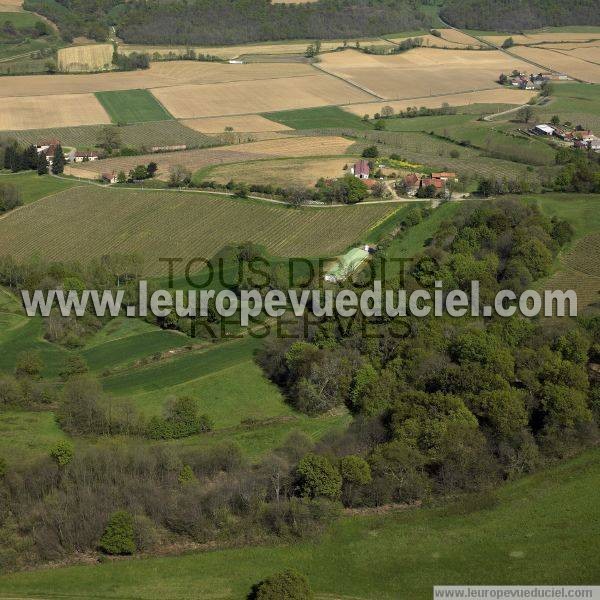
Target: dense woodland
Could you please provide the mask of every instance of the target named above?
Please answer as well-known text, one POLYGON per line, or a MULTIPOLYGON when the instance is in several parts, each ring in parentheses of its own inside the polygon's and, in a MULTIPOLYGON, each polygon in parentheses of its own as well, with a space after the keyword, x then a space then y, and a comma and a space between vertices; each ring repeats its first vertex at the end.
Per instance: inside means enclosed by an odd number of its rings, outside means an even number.
POLYGON ((512 32, 518 32, 525 29, 532 29, 551 26, 586 25, 600 25, 600 0, 573 0, 569 2, 563 2, 559 0, 447 0, 440 12, 442 18, 455 27, 479 30, 492 30, 512 32))
MULTIPOLYGON (((124 2, 120 0, 25 0, 25 8, 46 16, 58 25, 63 36, 68 41, 81 34, 96 40, 107 40, 110 26, 115 26, 117 33, 125 42, 147 44, 199 44, 214 45, 290 39, 349 39, 430 28, 432 24, 430 13, 421 9, 430 2, 415 0, 321 0, 315 3, 295 4, 271 4, 270 0, 176 0, 169 2, 154 0, 124 2)), ((529 28, 565 25, 600 25, 600 5, 598 0, 577 0, 567 3, 556 0, 446 0, 440 15, 453 26, 485 30, 518 31, 529 28)))
MULTIPOLYGON (((73 358, 61 372, 62 386, 43 381, 40 361, 30 355, 20 356, 13 375, 0 378, 0 409, 53 407, 60 426, 74 438, 102 434, 100 442, 78 445, 63 441, 36 462, 18 467, 0 459, 0 566, 7 568, 98 549, 109 554, 129 554, 176 542, 250 541, 311 536, 337 516, 341 507, 367 507, 428 500, 435 497, 468 493, 475 507, 494 503, 493 489, 503 480, 521 475, 597 442, 597 423, 600 416, 600 390, 590 366, 600 361, 600 319, 440 318, 400 318, 371 321, 369 337, 350 323, 333 319, 318 322, 303 339, 270 339, 256 360, 297 409, 314 415, 345 406, 355 417, 348 431, 331 433, 317 444, 298 434, 254 463, 248 462, 237 447, 229 444, 200 450, 152 445, 147 439, 178 437, 205 432, 210 426, 190 397, 167 401, 163 418, 145 422, 130 401, 111 402, 81 362, 73 358)), ((483 303, 499 289, 524 290, 549 273, 559 249, 571 239, 572 229, 566 221, 546 219, 535 206, 509 200, 466 206, 437 229, 427 250, 409 265, 406 288, 431 287, 436 279, 443 279, 447 288, 467 289, 472 278, 480 281, 483 303)), ((34 283, 76 289, 85 282, 115 286, 136 280, 135 257, 114 256, 87 266, 34 263, 25 267, 5 258, 0 263, 0 282, 15 289, 34 283)), ((384 258, 395 236, 429 216, 419 208, 380 244, 384 258)), ((46 328, 46 338, 52 339, 53 326, 46 328)))
POLYGON ((58 24, 62 32, 70 38, 81 34, 100 40, 106 39, 109 25, 115 25, 119 36, 128 43, 162 44, 223 44, 253 42, 265 40, 353 38, 407 30, 418 30, 429 26, 431 19, 418 9, 421 3, 416 0, 325 0, 312 4, 271 4, 269 0, 197 0, 193 2, 178 0, 171 2, 145 1, 123 2, 116 0, 26 0, 26 8, 47 16, 58 24))

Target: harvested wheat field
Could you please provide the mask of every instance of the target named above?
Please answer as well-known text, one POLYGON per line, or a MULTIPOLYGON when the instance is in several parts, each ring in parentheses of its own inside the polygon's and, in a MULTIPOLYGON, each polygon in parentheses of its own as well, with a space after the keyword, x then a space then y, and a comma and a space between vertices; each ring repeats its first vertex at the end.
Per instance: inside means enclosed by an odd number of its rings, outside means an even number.
POLYGON ((241 116, 218 117, 194 119, 182 121, 183 124, 190 128, 203 133, 223 133, 226 127, 232 127, 235 132, 242 132, 255 133, 283 131, 291 130, 292 129, 282 124, 268 119, 259 115, 243 115, 241 116))
POLYGON ((591 83, 600 83, 600 65, 585 61, 580 58, 573 56, 554 50, 531 47, 518 46, 518 47, 511 48, 511 52, 541 65, 556 72, 564 73, 579 80, 591 83))
POLYGON ((453 29, 447 28, 445 29, 437 29, 441 34, 443 39, 452 42, 468 46, 468 45, 479 46, 480 42, 476 39, 469 35, 460 31, 453 29))
POLYGON ((351 157, 343 158, 293 159, 264 160, 239 164, 233 164, 216 167, 203 177, 204 180, 213 181, 225 185, 229 180, 241 181, 251 184, 270 184, 276 186, 287 187, 292 186, 311 187, 315 185, 319 178, 340 178, 347 172, 343 169, 353 162, 351 157))
POLYGON ((353 141, 337 136, 325 136, 303 137, 296 136, 277 140, 272 140, 243 145, 243 146, 221 148, 221 150, 230 150, 235 152, 239 148, 249 154, 262 154, 266 153, 272 156, 279 157, 289 157, 318 156, 337 155, 344 154, 349 147, 353 144, 353 141))
POLYGON ((315 74, 310 76, 273 79, 269 81, 251 81, 204 85, 186 85, 153 89, 151 91, 174 117, 180 119, 266 112, 369 101, 371 96, 335 78, 321 74, 315 74))
POLYGON ((60 71, 69 73, 80 72, 91 72, 111 69, 113 54, 113 46, 110 44, 93 44, 95 45, 74 46, 57 50, 57 63, 60 71))
POLYGON ((578 47, 567 49, 560 49, 559 51, 567 56, 576 58, 588 62, 595 63, 600 65, 600 45, 597 42, 595 46, 582 47, 578 47))
POLYGON ((271 253, 281 256, 333 256, 361 237, 369 228, 379 223, 398 208, 394 205, 342 206, 328 209, 308 208, 298 210, 267 203, 231 199, 227 197, 190 192, 144 191, 104 188, 89 186, 79 186, 29 205, 0 219, 0 255, 9 254, 20 260, 36 255, 52 260, 85 261, 110 253, 135 253, 144 258, 144 275, 165 274, 165 265, 158 262, 162 256, 179 257, 185 259, 175 267, 178 272, 187 259, 200 256, 211 257, 224 246, 248 240, 264 245, 271 253))
POLYGON ((515 69, 523 70, 530 66, 518 59, 514 59, 499 51, 448 50, 429 48, 416 48, 399 55, 387 56, 366 55, 352 50, 324 55, 319 67, 386 99, 414 98, 440 94, 448 94, 492 88, 500 72, 509 72, 515 69))
POLYGON ((41 96, 26 98, 0 98, 0 130, 19 130, 60 127, 72 127, 81 125, 104 124, 109 124, 111 121, 109 116, 93 94, 67 94, 69 95, 41 96))
POLYGON ((409 107, 418 106, 416 107, 439 108, 445 103, 451 106, 466 106, 472 104, 509 104, 520 105, 524 104, 537 95, 536 91, 517 90, 499 86, 495 89, 466 93, 417 98, 388 102, 373 102, 352 105, 341 107, 345 110, 362 117, 365 113, 371 115, 381 111, 384 106, 391 106, 396 111, 405 110, 409 107))
POLYGON ((148 70, 91 74, 82 74, 75 77, 68 75, 40 75, 3 78, 3 84, 0 88, 0 97, 19 96, 31 96, 76 93, 90 93, 94 92, 133 89, 144 89, 193 83, 208 83, 253 80, 266 80, 281 77, 289 78, 314 74, 314 70, 309 65, 297 64, 262 63, 235 65, 194 61, 178 61, 172 62, 152 63, 148 70))
POLYGON ((169 170, 173 165, 184 166, 193 172, 206 166, 280 157, 338 156, 344 153, 354 143, 341 137, 329 136, 295 137, 275 139, 224 147, 158 154, 114 158, 85 163, 83 167, 70 165, 66 170, 70 175, 95 179, 102 173, 122 170, 126 172, 138 165, 153 161, 158 164, 158 178, 163 179, 168 178, 169 170))

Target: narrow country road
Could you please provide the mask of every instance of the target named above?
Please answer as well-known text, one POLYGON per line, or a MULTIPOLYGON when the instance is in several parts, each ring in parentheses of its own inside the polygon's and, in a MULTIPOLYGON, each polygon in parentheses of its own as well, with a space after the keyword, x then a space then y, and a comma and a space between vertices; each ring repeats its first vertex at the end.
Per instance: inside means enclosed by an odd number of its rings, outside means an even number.
MULTIPOLYGON (((429 202, 431 199, 424 198, 422 199, 410 197, 384 200, 376 200, 358 203, 353 205, 339 204, 330 205, 326 204, 305 204, 300 208, 311 208, 326 209, 345 208, 349 206, 366 206, 376 204, 400 204, 416 202, 429 202)), ((205 190, 185 188, 155 188, 133 187, 117 188, 118 189, 130 189, 145 192, 154 192, 158 191, 174 193, 181 192, 187 193, 206 194, 221 196, 236 197, 236 194, 230 192, 205 190)), ((86 185, 92 185, 103 188, 114 188, 115 184, 102 184, 98 182, 80 179, 75 179, 68 177, 57 175, 50 176, 67 181, 76 181, 82 187, 86 185)), ((291 206, 289 203, 282 200, 249 195, 248 199, 287 206, 291 206)))

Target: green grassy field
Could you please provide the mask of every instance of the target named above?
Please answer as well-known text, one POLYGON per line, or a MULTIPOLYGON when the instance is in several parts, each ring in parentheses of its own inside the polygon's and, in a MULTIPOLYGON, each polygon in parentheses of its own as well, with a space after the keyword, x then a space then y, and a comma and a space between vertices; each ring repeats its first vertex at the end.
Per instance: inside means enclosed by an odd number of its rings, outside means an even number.
POLYGON ((260 369, 253 361, 252 354, 243 350, 238 353, 235 349, 224 348, 222 352, 213 357, 214 350, 209 352, 204 356, 195 354, 194 359, 198 368, 192 369, 190 364, 171 364, 158 374, 154 370, 144 371, 148 376, 157 378, 152 382, 158 390, 144 393, 109 387, 121 396, 134 400, 140 411, 147 415, 162 414, 166 399, 173 396, 191 396, 197 400, 201 412, 210 416, 216 430, 231 427, 236 427, 248 420, 259 421, 293 416, 294 412, 290 406, 285 403, 277 387, 267 380, 260 369))
POLYGON ((575 232, 575 240, 593 232, 597 232, 600 228, 600 196, 592 194, 546 194, 529 200, 535 202, 545 214, 551 217, 555 215, 561 218, 568 220, 573 227, 575 232))
POLYGON ((367 129, 372 129, 372 125, 363 121, 357 116, 347 112, 337 107, 329 106, 328 107, 304 109, 266 113, 262 116, 297 130, 310 129, 345 128, 362 130, 367 129))
POLYGON ((547 105, 536 109, 536 119, 541 121, 548 120, 554 115, 558 115, 563 123, 569 120, 574 126, 579 125, 597 131, 600 127, 600 85, 592 85, 580 83, 568 82, 553 85, 552 99, 547 105))
POLYGON ((230 368, 248 361, 252 355, 252 351, 259 346, 260 341, 249 336, 242 339, 209 346, 202 350, 187 353, 164 361, 103 378, 104 389, 110 393, 128 396, 166 390, 182 383, 208 376, 218 371, 230 368))
POLYGON ((65 180, 56 178, 49 175, 40 176, 34 171, 25 171, 17 173, 0 173, 0 184, 5 183, 13 184, 18 187, 24 204, 28 204, 47 196, 55 194, 61 191, 66 190, 78 184, 74 181, 65 180))
MULTIPOLYGON (((158 146, 186 144, 190 148, 202 147, 214 145, 218 142, 211 137, 191 129, 176 120, 166 120, 139 124, 122 125, 118 129, 123 146, 149 150, 152 146, 158 146)), ((46 139, 59 139, 63 145, 75 147, 80 149, 98 147, 104 125, 90 125, 75 127, 65 127, 17 131, 7 131, 4 135, 15 139, 25 146, 46 139)))
POLYGON ((460 502, 454 507, 416 509, 373 516, 355 516, 339 520, 319 539, 293 544, 220 550, 144 560, 118 560, 92 566, 79 566, 6 575, 0 578, 0 595, 9 598, 106 599, 115 597, 141 600, 199 598, 244 599, 253 584, 270 574, 291 566, 307 575, 318 599, 369 600, 430 600, 434 584, 513 585, 517 584, 588 585, 597 583, 600 560, 594 540, 600 535, 600 512, 596 491, 600 482, 600 451, 592 450, 579 457, 531 476, 506 484, 497 493, 498 505, 485 509, 468 509, 468 503, 460 502))
POLYGON ((54 260, 89 260, 113 252, 136 253, 145 259, 145 275, 162 275, 167 272, 166 264, 158 260, 167 257, 182 258, 175 268, 178 275, 182 273, 187 260, 196 257, 212 258, 223 246, 249 241, 264 245, 273 256, 334 256, 367 235, 369 231, 399 207, 391 204, 294 209, 269 203, 194 192, 142 191, 85 186, 76 187, 8 214, 0 223, 0 254, 11 254, 19 260, 38 255, 54 260))
POLYGON ((42 324, 40 318, 30 318, 20 315, 7 315, 0 312, 2 326, 0 330, 0 373, 13 373, 18 355, 22 352, 37 351, 44 365, 42 375, 46 377, 56 377, 64 365, 69 355, 68 351, 62 347, 44 340, 42 336, 42 324))
POLYGON ((66 437, 57 424, 52 412, 24 412, 26 411, 0 411, 0 456, 8 460, 12 463, 24 461, 35 458, 41 454, 45 454, 55 444, 66 437))
POLYGON ((474 119, 473 115, 465 114, 455 114, 451 115, 427 116, 408 118, 389 118, 384 121, 386 131, 407 131, 405 132, 416 131, 429 132, 440 127, 448 127, 472 122, 474 119))
POLYGON ((0 21, 3 23, 7 21, 11 23, 17 29, 34 27, 37 22, 42 20, 35 14, 28 12, 2 12, 0 15, 0 21))
POLYGON ((480 116, 502 112, 516 106, 515 104, 495 103, 474 103, 472 104, 455 107, 457 112, 461 114, 467 114, 480 116))
POLYGON ((292 416, 277 417, 255 422, 249 422, 233 427, 218 429, 211 433, 164 443, 177 448, 199 450, 230 442, 237 444, 245 457, 252 461, 260 459, 266 453, 282 445, 293 432, 299 432, 308 436, 315 442, 331 432, 344 430, 350 423, 352 418, 347 412, 341 414, 325 415, 318 417, 309 417, 299 414, 292 416))
POLYGON ((126 367, 143 358, 147 357, 190 344, 191 340, 184 335, 154 328, 150 331, 105 341, 104 343, 93 345, 89 348, 84 349, 81 353, 91 371, 99 373, 117 367, 121 368, 126 367))
POLYGON ((135 90, 126 90, 118 91, 96 92, 96 96, 111 118, 114 123, 122 124, 139 123, 168 120, 173 118, 148 90, 142 89, 135 90))

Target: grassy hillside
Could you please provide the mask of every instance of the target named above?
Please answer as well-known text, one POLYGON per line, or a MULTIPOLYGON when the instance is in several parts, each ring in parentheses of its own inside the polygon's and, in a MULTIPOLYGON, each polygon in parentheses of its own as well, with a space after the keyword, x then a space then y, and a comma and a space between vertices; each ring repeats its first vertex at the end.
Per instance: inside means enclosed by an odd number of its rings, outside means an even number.
POLYGON ((600 126, 600 85, 593 85, 570 82, 553 85, 552 100, 542 108, 536 110, 537 119, 548 120, 554 115, 558 115, 562 122, 571 121, 574 126, 579 124, 586 128, 598 130, 600 126))
POLYGON ((83 566, 6 575, 0 578, 0 597, 17 598, 46 597, 80 599, 93 597, 98 599, 119 597, 154 600, 158 595, 172 600, 194 597, 243 600, 252 584, 275 571, 292 566, 307 575, 319 599, 346 598, 355 600, 430 599, 433 584, 594 584, 600 567, 600 558, 592 541, 600 534, 600 511, 595 492, 600 484, 600 451, 594 450, 568 462, 506 485, 498 493, 498 505, 478 511, 476 502, 459 502, 455 507, 417 509, 374 516, 356 516, 339 521, 319 540, 283 546, 232 549, 145 560, 118 560, 95 566, 83 566))
POLYGON ((41 318, 30 318, 19 315, 11 315, 7 317, 1 314, 4 318, 9 320, 8 325, 5 320, 0 331, 0 373, 13 372, 19 353, 33 351, 38 352, 44 365, 42 375, 46 377, 56 377, 63 366, 68 356, 68 351, 62 347, 44 340, 42 336, 42 329, 41 318))
POLYGON ((46 454, 52 446, 66 437, 56 422, 52 412, 32 412, 11 410, 0 412, 0 457, 10 457, 11 463, 37 458, 42 454, 46 454))
POLYGON ((100 372, 116 367, 122 368, 142 358, 161 353, 190 343, 190 339, 183 335, 173 332, 154 328, 150 331, 106 341, 101 344, 93 345, 81 352, 91 371, 100 372))
POLYGON ((24 171, 19 173, 4 173, 0 174, 0 184, 5 183, 9 183, 17 186, 20 192, 23 203, 28 204, 42 198, 70 188, 78 184, 74 181, 70 181, 51 177, 52 176, 40 176, 34 171, 24 171))

